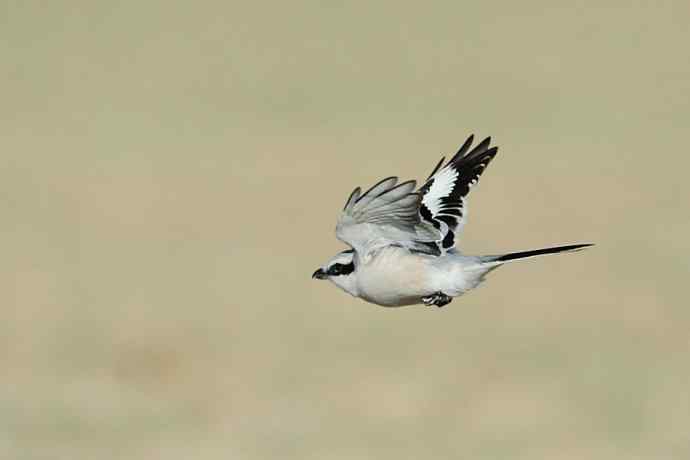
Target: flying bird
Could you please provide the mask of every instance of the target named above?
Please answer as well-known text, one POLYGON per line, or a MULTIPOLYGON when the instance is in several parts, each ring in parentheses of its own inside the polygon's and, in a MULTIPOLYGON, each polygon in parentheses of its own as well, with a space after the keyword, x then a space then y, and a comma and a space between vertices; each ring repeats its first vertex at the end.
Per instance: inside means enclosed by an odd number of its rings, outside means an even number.
POLYGON ((420 304, 441 307, 479 285, 488 273, 508 262, 549 254, 578 251, 593 244, 574 244, 496 255, 477 256, 465 255, 457 247, 457 239, 467 218, 467 196, 497 152, 498 146, 489 147, 492 138, 488 137, 471 149, 474 137, 472 134, 446 164, 443 157, 419 190, 414 180, 398 183, 398 177, 385 178, 363 193, 360 187, 355 188, 347 200, 336 226, 336 237, 348 245, 349 249, 342 251, 313 273, 312 278, 329 281, 353 296, 378 305, 392 307, 420 304))

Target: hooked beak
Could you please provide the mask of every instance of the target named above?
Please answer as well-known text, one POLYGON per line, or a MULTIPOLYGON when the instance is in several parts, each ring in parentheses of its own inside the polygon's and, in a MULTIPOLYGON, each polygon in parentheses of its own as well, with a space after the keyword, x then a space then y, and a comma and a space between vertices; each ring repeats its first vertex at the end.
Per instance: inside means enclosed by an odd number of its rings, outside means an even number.
POLYGON ((328 278, 328 276, 326 272, 323 269, 319 268, 313 273, 312 278, 313 279, 317 279, 322 280, 328 278))

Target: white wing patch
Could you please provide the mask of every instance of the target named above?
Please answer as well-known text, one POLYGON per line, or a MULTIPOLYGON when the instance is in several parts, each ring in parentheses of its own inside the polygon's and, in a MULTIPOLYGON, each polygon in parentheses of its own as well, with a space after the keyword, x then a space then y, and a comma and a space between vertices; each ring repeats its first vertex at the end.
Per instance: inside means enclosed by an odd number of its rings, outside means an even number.
POLYGON ((422 202, 429 210, 434 215, 438 215, 441 211, 441 205, 440 198, 449 196, 455 188, 455 182, 458 177, 458 171, 452 168, 444 168, 436 174, 430 188, 423 196, 422 202))
POLYGON ((490 138, 485 139, 473 149, 469 151, 474 136, 470 136, 456 154, 447 164, 443 165, 444 159, 438 164, 425 184, 419 191, 423 197, 419 211, 422 219, 430 223, 441 232, 442 238, 439 245, 441 250, 445 251, 453 247, 456 242, 456 236, 461 230, 467 215, 466 198, 472 186, 477 183, 481 174, 497 152, 497 147, 489 148, 490 138))

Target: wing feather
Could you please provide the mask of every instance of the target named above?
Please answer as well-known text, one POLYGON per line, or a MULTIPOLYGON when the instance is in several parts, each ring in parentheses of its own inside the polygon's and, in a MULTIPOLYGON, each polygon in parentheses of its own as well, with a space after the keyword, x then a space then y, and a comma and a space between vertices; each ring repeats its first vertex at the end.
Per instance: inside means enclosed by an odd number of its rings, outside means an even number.
POLYGON ((399 182, 397 177, 388 177, 378 182, 363 193, 360 187, 355 188, 346 202, 336 227, 336 237, 356 250, 364 262, 377 250, 386 246, 394 245, 434 255, 439 255, 455 246, 456 237, 466 218, 466 196, 497 152, 497 147, 489 148, 490 138, 485 139, 470 150, 474 137, 470 135, 451 160, 444 164, 445 157, 438 163, 423 186, 416 192, 416 181, 399 182))
POLYGON ((492 139, 488 136, 470 151, 475 136, 470 135, 449 162, 443 165, 443 160, 438 164, 425 184, 420 188, 419 193, 423 196, 419 211, 421 218, 440 230, 443 236, 441 243, 441 250, 449 250, 455 245, 457 236, 461 230, 467 216, 467 196, 472 186, 476 184, 484 170, 497 153, 497 147, 488 148, 492 139))
POLYGON ((391 177, 380 181, 360 196, 356 191, 351 194, 339 219, 336 229, 336 236, 356 250, 361 257, 366 257, 379 248, 394 244, 414 249, 429 251, 427 243, 437 241, 440 237, 439 232, 419 217, 419 209, 422 196, 415 192, 416 181, 407 181, 397 185, 397 177, 391 177))

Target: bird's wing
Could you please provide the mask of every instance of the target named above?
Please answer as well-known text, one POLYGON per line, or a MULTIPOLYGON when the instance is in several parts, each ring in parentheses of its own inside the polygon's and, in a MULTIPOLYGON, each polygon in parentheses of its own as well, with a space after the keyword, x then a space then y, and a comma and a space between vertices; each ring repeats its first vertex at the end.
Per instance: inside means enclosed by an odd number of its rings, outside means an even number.
POLYGON ((497 147, 489 148, 490 142, 490 136, 485 139, 470 151, 474 136, 470 136, 447 164, 442 164, 446 158, 442 158, 425 183, 418 191, 422 198, 419 210, 422 221, 427 222, 439 230, 442 236, 439 242, 440 251, 444 252, 454 247, 458 235, 467 217, 467 207, 466 198, 472 186, 477 183, 481 174, 497 152, 497 147))
POLYGON ((397 185, 398 177, 389 177, 381 181, 362 194, 359 187, 352 192, 346 203, 337 224, 336 235, 339 239, 354 248, 365 263, 375 251, 384 247, 394 245, 431 254, 438 251, 435 243, 441 239, 441 233, 431 224, 422 220, 419 212, 422 196, 415 191, 416 181, 407 181, 397 185))

